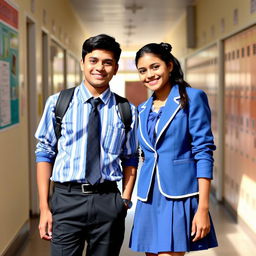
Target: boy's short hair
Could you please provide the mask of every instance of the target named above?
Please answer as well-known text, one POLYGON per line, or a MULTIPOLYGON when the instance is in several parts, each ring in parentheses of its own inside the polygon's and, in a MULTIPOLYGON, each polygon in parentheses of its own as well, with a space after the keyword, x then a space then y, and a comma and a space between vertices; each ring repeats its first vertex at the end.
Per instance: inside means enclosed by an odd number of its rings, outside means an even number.
POLYGON ((114 54, 114 58, 116 61, 116 63, 118 63, 121 53, 121 51, 120 44, 114 40, 116 39, 112 37, 105 34, 99 34, 99 35, 92 37, 91 37, 84 41, 82 48, 82 59, 84 62, 84 59, 87 53, 89 53, 96 49, 100 49, 109 51, 113 53, 114 54))

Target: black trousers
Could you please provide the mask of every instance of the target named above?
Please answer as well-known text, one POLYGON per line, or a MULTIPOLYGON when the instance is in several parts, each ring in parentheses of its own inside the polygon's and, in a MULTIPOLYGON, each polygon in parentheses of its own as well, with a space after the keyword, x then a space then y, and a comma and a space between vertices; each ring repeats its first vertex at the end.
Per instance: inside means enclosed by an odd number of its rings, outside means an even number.
POLYGON ((82 191, 75 190, 68 188, 66 189, 55 187, 52 199, 53 229, 51 248, 51 256, 81 256, 84 249, 85 241, 87 242, 86 256, 118 256, 124 239, 125 219, 127 212, 120 194, 119 190, 108 192, 102 192, 90 194, 83 194, 82 191))

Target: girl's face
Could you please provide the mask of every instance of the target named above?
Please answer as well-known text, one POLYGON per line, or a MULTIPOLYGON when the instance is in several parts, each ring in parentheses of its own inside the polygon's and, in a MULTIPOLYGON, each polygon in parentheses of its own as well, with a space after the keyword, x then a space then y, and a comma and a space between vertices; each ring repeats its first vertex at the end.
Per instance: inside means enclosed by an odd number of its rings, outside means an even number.
POLYGON ((165 62, 155 55, 150 53, 147 53, 138 59, 137 67, 139 74, 140 79, 146 87, 150 89, 155 92, 159 92, 167 88, 166 87, 166 86, 170 86, 169 78, 169 74, 173 69, 173 64, 171 61, 167 66, 165 62))

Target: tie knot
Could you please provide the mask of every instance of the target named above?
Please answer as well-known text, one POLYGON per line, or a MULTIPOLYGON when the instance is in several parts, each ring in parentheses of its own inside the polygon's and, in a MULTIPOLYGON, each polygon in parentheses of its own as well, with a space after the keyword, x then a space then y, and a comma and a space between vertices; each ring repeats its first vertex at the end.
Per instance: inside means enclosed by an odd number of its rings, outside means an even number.
POLYGON ((99 97, 97 98, 91 98, 89 101, 93 108, 97 108, 98 105, 102 102, 100 98, 99 97))

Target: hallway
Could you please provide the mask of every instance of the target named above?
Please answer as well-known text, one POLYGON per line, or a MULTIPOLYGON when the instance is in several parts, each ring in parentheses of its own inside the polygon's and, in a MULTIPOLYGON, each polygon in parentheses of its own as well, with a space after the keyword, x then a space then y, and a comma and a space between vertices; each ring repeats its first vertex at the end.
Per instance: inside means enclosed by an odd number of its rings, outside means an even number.
MULTIPOLYGON (((211 215, 212 215, 218 237, 219 247, 208 251, 194 252, 190 254, 194 255, 203 256, 203 255, 212 256, 256 256, 256 246, 246 233, 242 229, 240 225, 236 224, 234 220, 221 204, 216 204, 212 200, 211 207, 211 215)), ((49 247, 47 242, 40 240, 37 230, 37 225, 38 219, 31 220, 31 231, 30 236, 22 251, 18 256, 49 256, 49 247)), ((130 232, 132 223, 133 212, 133 208, 128 214, 126 220, 126 234, 125 239, 120 256, 126 256, 145 255, 142 253, 136 253, 128 249, 129 237, 130 232)))

